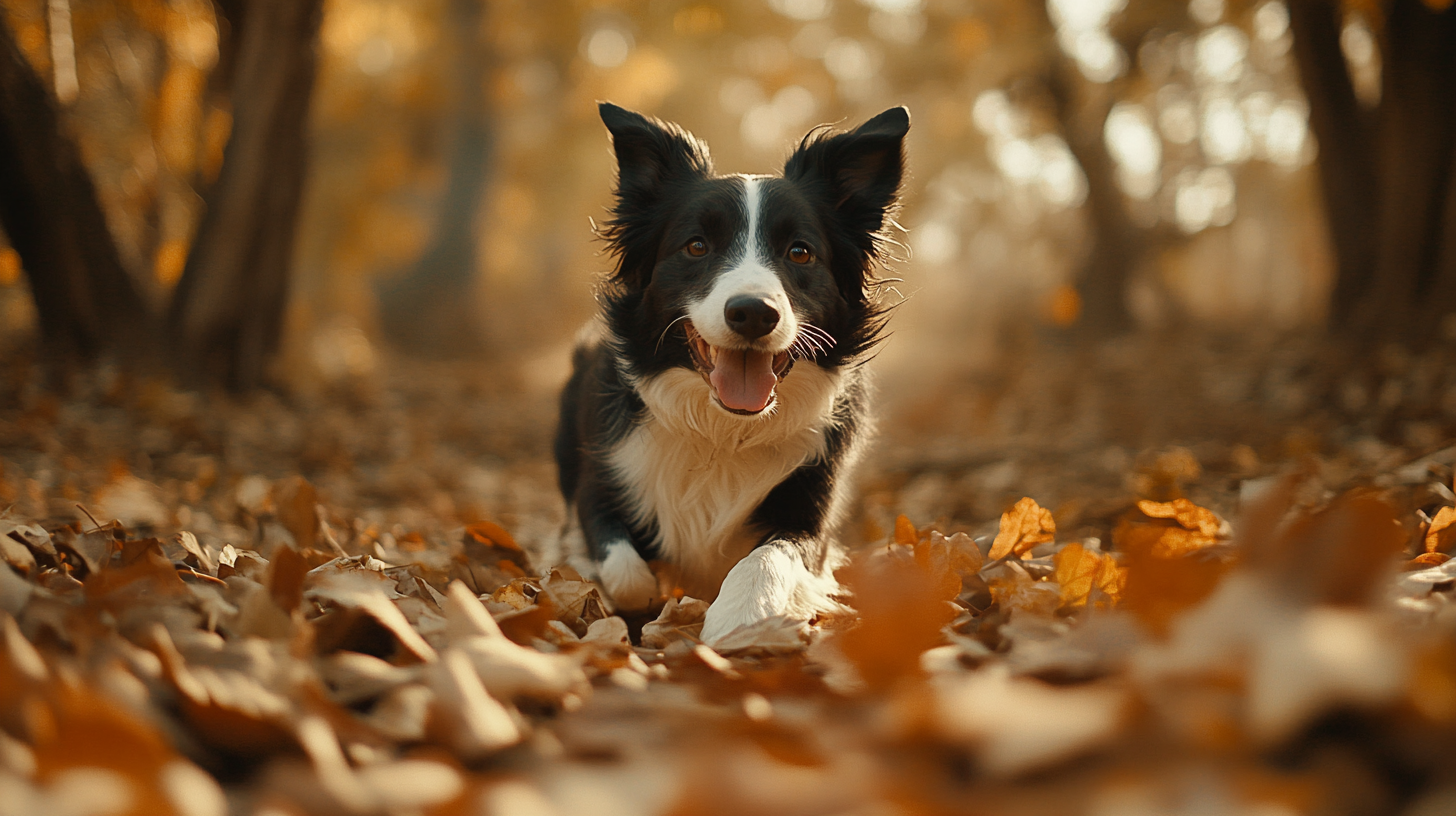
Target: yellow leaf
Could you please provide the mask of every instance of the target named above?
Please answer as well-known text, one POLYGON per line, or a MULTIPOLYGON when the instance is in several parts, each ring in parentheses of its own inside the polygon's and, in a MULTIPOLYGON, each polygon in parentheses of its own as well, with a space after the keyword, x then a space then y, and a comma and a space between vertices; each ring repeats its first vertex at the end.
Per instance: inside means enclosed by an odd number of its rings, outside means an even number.
POLYGON ((1100 560, 1097 574, 1094 580, 1095 587, 1107 596, 1109 605, 1117 605, 1122 599, 1123 591, 1127 581, 1127 569, 1119 565, 1111 554, 1104 554, 1100 560))
POLYGON ((1054 557, 1055 579, 1060 586, 1061 601, 1063 606, 1084 606, 1099 574, 1102 560, 1097 552, 1088 550, 1080 543, 1074 542, 1061 549, 1054 557))
POLYGON ((1033 499, 1028 497, 1020 499, 1013 508, 1002 515, 999 530, 988 557, 995 560, 1014 553, 1022 557, 1037 545, 1054 540, 1055 524, 1051 513, 1037 504, 1033 499))

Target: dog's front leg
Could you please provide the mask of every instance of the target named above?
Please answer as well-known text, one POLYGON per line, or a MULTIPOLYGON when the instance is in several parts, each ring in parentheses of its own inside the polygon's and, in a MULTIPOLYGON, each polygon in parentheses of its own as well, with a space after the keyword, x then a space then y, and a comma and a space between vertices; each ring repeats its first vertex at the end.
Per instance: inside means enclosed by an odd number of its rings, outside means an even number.
POLYGON ((814 578, 804 565, 800 546, 792 541, 769 541, 752 551, 732 568, 724 580, 717 598, 708 609, 701 635, 704 642, 710 645, 742 626, 748 625, 775 616, 792 614, 802 606, 797 597, 806 581, 814 578))
POLYGON ((578 506, 581 528, 590 555, 595 564, 596 577, 615 608, 621 611, 636 611, 648 608, 659 596, 657 579, 635 545, 629 528, 611 507, 612 503, 602 490, 585 490, 578 506))

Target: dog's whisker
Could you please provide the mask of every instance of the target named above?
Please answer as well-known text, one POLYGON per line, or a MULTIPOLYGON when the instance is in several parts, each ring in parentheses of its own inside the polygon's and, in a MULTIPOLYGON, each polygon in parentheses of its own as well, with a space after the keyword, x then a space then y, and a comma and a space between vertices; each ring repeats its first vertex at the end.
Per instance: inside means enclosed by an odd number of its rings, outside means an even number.
POLYGON ((677 323, 682 321, 688 319, 688 315, 685 314, 670 322, 664 330, 658 341, 654 350, 654 354, 660 352, 662 344, 664 341, 666 336, 677 323))

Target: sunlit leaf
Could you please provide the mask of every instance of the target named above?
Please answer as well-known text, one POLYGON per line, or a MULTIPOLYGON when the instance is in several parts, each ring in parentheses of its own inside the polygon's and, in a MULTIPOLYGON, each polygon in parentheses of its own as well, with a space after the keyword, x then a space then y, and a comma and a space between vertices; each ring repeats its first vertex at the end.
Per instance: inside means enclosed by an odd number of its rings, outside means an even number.
POLYGON ((1028 497, 1020 500, 1008 511, 1001 516, 999 531, 988 555, 990 559, 995 560, 1014 554, 1023 556, 1036 546, 1053 540, 1056 529, 1051 512, 1041 507, 1032 499, 1028 497))
POLYGON ((1424 545, 1427 553, 1450 552, 1456 541, 1456 511, 1456 507, 1442 507, 1431 521, 1425 536, 1424 545))

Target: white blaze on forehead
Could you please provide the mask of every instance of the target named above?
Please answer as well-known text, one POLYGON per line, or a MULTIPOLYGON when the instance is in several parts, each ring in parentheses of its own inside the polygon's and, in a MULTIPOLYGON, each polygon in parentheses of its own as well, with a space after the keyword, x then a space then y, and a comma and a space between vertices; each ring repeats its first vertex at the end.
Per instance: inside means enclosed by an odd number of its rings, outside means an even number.
POLYGON ((739 233, 730 244, 731 259, 727 268, 719 272, 708 294, 700 300, 689 304, 687 312, 696 329, 708 343, 718 347, 743 347, 748 343, 728 326, 724 314, 727 302, 738 295, 754 295, 767 298, 782 316, 775 330, 758 341, 757 347, 776 352, 787 349, 798 333, 799 325, 781 281, 772 264, 764 238, 763 178, 741 177, 745 218, 739 233))

